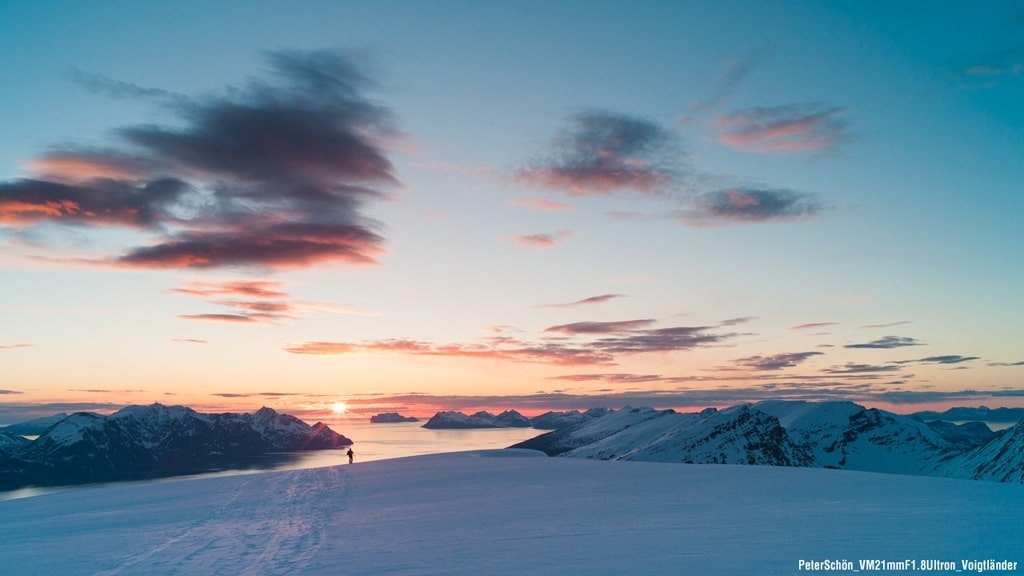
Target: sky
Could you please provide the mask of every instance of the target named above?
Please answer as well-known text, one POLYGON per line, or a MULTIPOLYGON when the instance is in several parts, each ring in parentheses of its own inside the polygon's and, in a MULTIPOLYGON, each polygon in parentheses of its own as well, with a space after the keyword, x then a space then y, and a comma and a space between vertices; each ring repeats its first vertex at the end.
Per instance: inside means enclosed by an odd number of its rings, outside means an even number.
POLYGON ((1019 3, 763 2, 176 2, 0 2, 0 424, 67 410, 110 411, 127 404, 185 404, 201 410, 253 410, 264 405, 313 419, 344 402, 355 417, 389 410, 428 416, 440 409, 517 409, 525 413, 595 406, 718 407, 770 398, 853 401, 903 412, 955 405, 1024 406, 1024 310, 1018 293, 1024 282, 1024 162, 1024 10, 1019 3))

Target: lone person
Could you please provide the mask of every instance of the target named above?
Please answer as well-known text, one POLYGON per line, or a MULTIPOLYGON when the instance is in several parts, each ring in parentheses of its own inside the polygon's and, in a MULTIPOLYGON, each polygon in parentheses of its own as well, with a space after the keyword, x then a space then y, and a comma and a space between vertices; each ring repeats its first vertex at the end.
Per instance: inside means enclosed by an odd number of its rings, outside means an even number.
POLYGON ((353 449, 349 448, 346 454, 347 454, 349 462, 349 465, 353 463, 354 454, 353 449))

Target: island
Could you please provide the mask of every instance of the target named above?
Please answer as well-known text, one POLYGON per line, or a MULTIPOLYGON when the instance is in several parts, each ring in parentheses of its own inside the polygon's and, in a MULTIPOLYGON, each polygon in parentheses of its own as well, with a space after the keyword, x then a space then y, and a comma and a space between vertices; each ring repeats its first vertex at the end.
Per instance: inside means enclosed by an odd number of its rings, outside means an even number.
POLYGON ((418 422, 419 418, 409 416, 411 417, 404 416, 396 412, 390 412, 386 413, 380 413, 370 418, 370 423, 395 423, 414 422, 418 422))

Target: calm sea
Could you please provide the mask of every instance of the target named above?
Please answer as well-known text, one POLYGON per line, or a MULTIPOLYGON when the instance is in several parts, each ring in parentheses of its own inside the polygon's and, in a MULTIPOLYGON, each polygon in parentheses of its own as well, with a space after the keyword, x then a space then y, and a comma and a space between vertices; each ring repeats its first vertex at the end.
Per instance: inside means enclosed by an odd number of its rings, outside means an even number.
MULTIPOLYGON (((355 454, 355 462, 362 462, 427 454, 484 449, 500 449, 547 432, 530 428, 509 428, 454 430, 434 430, 422 428, 422 422, 412 423, 378 424, 342 420, 328 423, 333 430, 353 440, 352 450, 355 454)), ((219 476, 259 473, 274 470, 294 470, 347 464, 346 449, 305 452, 267 458, 255 463, 253 468, 241 470, 228 470, 190 476, 141 481, 132 483, 149 483, 186 480, 219 476)), ((46 488, 28 488, 0 493, 0 501, 71 490, 88 490, 105 485, 101 483, 77 486, 46 488)))

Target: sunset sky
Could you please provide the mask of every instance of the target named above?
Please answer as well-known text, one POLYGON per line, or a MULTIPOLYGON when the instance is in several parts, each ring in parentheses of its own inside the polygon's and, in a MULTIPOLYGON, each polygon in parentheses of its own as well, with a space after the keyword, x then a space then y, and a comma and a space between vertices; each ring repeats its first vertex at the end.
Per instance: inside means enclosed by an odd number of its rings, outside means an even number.
POLYGON ((110 411, 126 404, 185 404, 200 410, 253 410, 265 405, 314 419, 342 401, 359 417, 385 410, 425 416, 442 409, 518 409, 525 413, 594 406, 705 407, 771 398, 849 400, 904 412, 955 405, 1024 406, 1024 8, 1017 2, 588 2, 550 2, 0 2, 0 425, 68 409, 110 411))

